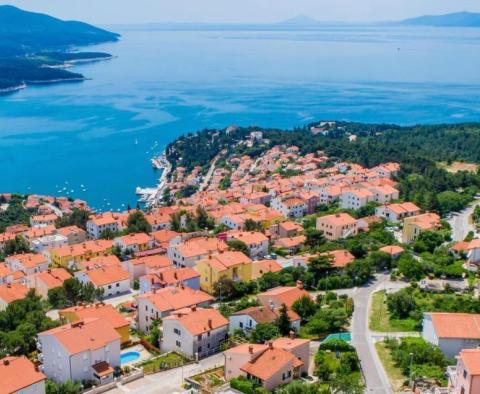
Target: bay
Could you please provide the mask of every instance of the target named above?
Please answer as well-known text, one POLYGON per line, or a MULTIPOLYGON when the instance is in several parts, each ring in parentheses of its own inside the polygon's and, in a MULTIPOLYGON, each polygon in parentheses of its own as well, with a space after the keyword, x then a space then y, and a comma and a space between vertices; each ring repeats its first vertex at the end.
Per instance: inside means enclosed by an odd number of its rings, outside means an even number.
POLYGON ((110 28, 122 34, 122 41, 88 48, 113 54, 115 58, 109 61, 78 65, 73 68, 90 79, 81 83, 34 86, 13 94, 0 97, 0 192, 43 193, 86 199, 95 209, 122 209, 128 204, 134 206, 136 199, 134 192, 137 186, 153 186, 159 174, 152 170, 149 159, 181 134, 205 128, 227 127, 231 124, 289 128, 322 119, 396 123, 400 124, 470 122, 480 120, 480 29, 391 27, 385 26, 342 26, 326 26, 315 31, 263 31, 237 30, 201 31, 165 31, 148 28, 110 28))

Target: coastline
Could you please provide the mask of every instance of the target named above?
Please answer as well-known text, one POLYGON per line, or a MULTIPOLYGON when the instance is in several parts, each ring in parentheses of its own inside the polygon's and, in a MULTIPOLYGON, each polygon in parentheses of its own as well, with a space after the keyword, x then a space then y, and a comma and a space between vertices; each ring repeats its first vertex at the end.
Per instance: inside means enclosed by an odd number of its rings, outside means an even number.
POLYGON ((13 87, 4 88, 0 89, 0 94, 7 94, 16 92, 21 90, 27 88, 27 84, 24 83, 20 85, 11 86, 13 87))

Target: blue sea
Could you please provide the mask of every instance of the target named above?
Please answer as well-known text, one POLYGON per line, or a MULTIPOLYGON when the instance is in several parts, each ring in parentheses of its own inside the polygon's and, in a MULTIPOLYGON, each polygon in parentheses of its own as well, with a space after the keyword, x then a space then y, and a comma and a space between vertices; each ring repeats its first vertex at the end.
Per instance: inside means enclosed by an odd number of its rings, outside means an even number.
POLYGON ((165 31, 150 29, 116 29, 123 36, 120 42, 96 46, 88 49, 109 52, 115 56, 113 60, 77 66, 73 68, 90 79, 83 82, 30 87, 14 94, 0 97, 0 191, 59 194, 85 199, 96 209, 120 209, 136 202, 135 190, 136 186, 153 186, 158 176, 151 167, 150 158, 181 134, 205 128, 225 127, 232 124, 288 128, 322 119, 329 119, 406 124, 480 121, 480 29, 330 26, 314 31, 165 31))

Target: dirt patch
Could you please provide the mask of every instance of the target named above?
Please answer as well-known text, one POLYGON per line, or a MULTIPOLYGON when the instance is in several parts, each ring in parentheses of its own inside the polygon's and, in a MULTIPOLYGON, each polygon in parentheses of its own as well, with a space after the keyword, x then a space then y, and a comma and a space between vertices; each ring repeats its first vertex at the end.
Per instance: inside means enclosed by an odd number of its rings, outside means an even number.
POLYGON ((445 163, 441 163, 441 165, 440 166, 449 172, 454 173, 461 171, 476 172, 478 169, 478 165, 473 163, 458 162, 454 162, 449 165, 445 163))

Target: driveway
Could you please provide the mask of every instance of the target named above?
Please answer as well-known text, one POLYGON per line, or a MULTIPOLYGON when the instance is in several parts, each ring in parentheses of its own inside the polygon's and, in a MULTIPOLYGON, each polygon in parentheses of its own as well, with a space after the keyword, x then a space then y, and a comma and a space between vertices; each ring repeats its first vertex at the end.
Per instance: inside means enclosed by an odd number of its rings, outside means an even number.
POLYGON ((366 383, 368 393, 381 394, 393 394, 389 381, 382 364, 377 354, 372 336, 368 328, 369 314, 369 306, 371 294, 375 291, 382 289, 388 279, 388 275, 378 275, 374 281, 367 286, 358 288, 356 292, 353 294, 354 306, 351 329, 352 333, 352 345, 356 348, 361 364, 366 383))

